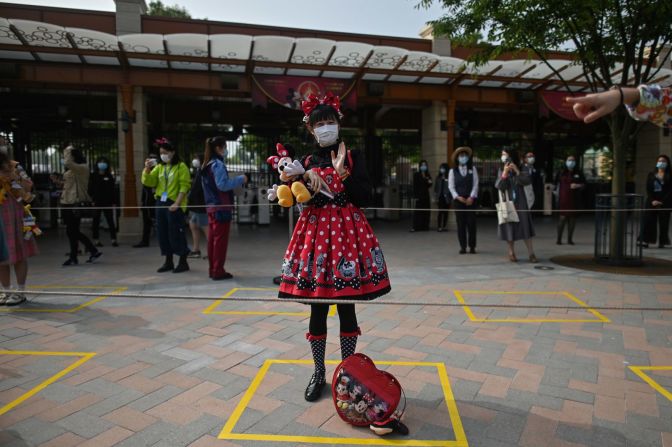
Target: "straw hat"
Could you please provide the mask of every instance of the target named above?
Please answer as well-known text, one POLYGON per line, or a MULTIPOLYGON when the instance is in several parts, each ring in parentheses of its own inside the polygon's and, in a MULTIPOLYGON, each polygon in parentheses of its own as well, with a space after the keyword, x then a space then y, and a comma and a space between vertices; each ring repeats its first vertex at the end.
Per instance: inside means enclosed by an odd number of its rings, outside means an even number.
POLYGON ((456 148, 452 155, 452 162, 455 167, 457 164, 457 158, 459 154, 464 152, 465 153, 471 158, 473 152, 471 148, 467 146, 464 146, 456 148))

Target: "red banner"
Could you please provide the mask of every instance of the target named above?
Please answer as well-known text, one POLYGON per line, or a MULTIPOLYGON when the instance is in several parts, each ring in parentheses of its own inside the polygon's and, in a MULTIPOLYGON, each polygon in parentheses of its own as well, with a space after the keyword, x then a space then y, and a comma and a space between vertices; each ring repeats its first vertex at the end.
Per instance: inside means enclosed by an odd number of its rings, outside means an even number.
POLYGON ((301 101, 305 100, 311 94, 315 94, 319 97, 330 91, 341 98, 341 109, 356 109, 356 89, 352 80, 345 80, 324 78, 281 76, 253 76, 254 83, 252 91, 252 103, 256 106, 266 107, 269 100, 288 108, 297 110, 301 110, 301 101))
POLYGON ((576 115, 573 110, 572 105, 566 102, 565 98, 569 96, 585 96, 585 94, 551 91, 541 91, 541 98, 545 106, 556 114, 565 119, 571 121, 581 121, 576 115))

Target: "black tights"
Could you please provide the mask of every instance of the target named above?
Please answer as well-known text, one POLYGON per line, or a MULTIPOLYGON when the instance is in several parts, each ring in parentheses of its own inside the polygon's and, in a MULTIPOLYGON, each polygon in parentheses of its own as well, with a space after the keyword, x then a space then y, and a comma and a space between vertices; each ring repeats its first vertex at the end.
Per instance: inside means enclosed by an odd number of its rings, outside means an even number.
MULTIPOLYGON (((327 304, 311 304, 311 311, 309 327, 310 335, 319 336, 327 334, 327 318, 330 306, 327 304)), ((337 308, 340 321, 340 332, 351 333, 357 331, 358 327, 354 304, 337 304, 337 308)))

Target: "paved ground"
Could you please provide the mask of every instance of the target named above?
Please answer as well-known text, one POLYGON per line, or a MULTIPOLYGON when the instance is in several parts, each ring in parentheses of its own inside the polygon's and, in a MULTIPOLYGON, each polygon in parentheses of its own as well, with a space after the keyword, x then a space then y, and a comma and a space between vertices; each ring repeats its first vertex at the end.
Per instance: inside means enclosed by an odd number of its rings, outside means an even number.
MULTIPOLYGON (((65 235, 52 234, 41 240, 42 255, 31 263, 30 285, 96 293, 101 297, 39 297, 19 310, 0 314, 0 446, 240 446, 340 444, 357 445, 378 439, 367 430, 348 427, 336 416, 330 397, 310 405, 301 397, 311 369, 304 363, 270 361, 309 359, 305 306, 119 298, 108 295, 121 290, 157 294, 220 297, 239 287, 232 297, 274 296, 273 290, 243 290, 270 287, 287 240, 285 226, 269 228, 235 228, 227 267, 236 275, 235 281, 214 283, 206 279, 206 261, 192 261, 193 272, 179 275, 154 273, 161 261, 157 248, 131 249, 128 241, 117 249, 106 247, 101 263, 61 269, 66 249, 65 235)), ((374 223, 391 271, 394 292, 387 298, 407 301, 407 306, 359 306, 359 320, 364 333, 357 347, 397 375, 409 396, 405 420, 411 431, 407 445, 486 446, 672 446, 672 312, 506 309, 420 306, 413 302, 453 303, 560 304, 595 306, 672 306, 672 278, 614 276, 566 269, 538 270, 528 263, 511 264, 504 258, 505 247, 495 239, 494 223, 479 218, 479 255, 457 255, 455 232, 409 234, 404 224, 374 223), (656 371, 637 367, 667 367, 656 371)), ((555 246, 552 222, 540 222, 535 246, 542 262, 557 253, 591 253, 592 224, 582 221, 575 247, 555 246)), ((338 360, 337 316, 329 319, 328 360, 338 360)), ((672 258, 672 250, 652 249, 646 255, 672 258)))

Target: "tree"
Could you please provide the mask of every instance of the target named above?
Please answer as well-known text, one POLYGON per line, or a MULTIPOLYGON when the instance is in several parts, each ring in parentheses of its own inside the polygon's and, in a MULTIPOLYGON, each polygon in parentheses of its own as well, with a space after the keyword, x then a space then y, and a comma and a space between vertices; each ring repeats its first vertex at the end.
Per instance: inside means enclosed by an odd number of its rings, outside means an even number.
MULTIPOLYGON (((658 73, 657 61, 669 59, 672 39, 672 1, 654 2, 647 0, 436 0, 443 5, 446 14, 432 23, 435 35, 444 35, 458 43, 470 43, 482 34, 488 44, 477 47, 473 62, 482 63, 506 52, 523 50, 543 61, 567 85, 566 81, 548 62, 549 52, 561 50, 570 51, 576 63, 582 66, 589 90, 594 92, 609 88, 613 85, 635 85, 655 81, 658 73), (614 69, 622 63, 621 71, 614 69)), ((622 107, 605 118, 610 129, 613 153, 612 194, 621 194, 625 192, 626 149, 633 146, 640 124, 631 119, 622 107)), ((429 7, 435 0, 421 0, 416 7, 429 7)))
POLYGON ((149 2, 148 15, 153 16, 160 16, 178 18, 183 18, 190 19, 191 17, 190 13, 185 8, 180 6, 176 4, 171 6, 169 5, 164 5, 161 0, 155 0, 149 2))

